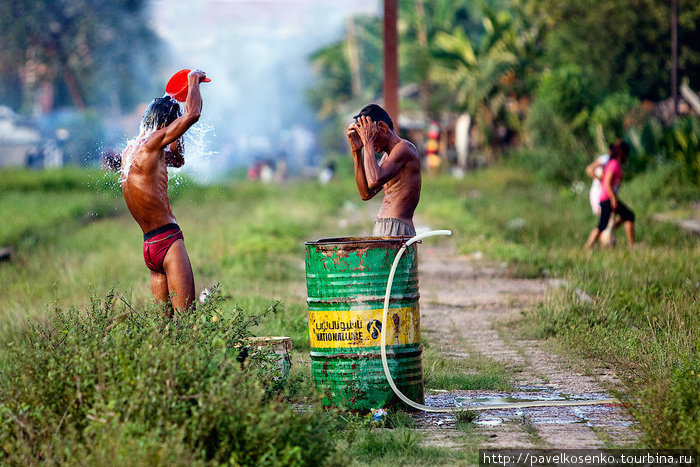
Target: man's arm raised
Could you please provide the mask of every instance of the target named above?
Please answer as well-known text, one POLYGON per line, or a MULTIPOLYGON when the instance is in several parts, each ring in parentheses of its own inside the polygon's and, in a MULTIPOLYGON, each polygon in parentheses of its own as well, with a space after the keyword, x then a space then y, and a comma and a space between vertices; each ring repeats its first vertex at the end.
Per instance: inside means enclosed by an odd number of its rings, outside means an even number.
POLYGON ((163 152, 163 156, 166 163, 167 167, 173 167, 178 168, 184 166, 184 151, 181 142, 181 137, 168 145, 163 152))
POLYGON ((202 108, 202 101, 199 87, 201 82, 206 78, 206 74, 202 71, 196 70, 189 73, 188 78, 188 93, 183 114, 166 127, 155 132, 149 137, 145 144, 149 150, 158 150, 172 143, 182 136, 187 130, 199 120, 202 108))
MULTIPOLYGON (((378 164, 374 155, 374 140, 379 130, 378 125, 387 126, 384 122, 377 123, 373 122, 366 116, 359 117, 357 128, 364 144, 363 164, 368 188, 370 192, 382 190, 383 185, 395 177, 413 154, 413 147, 407 143, 402 141, 394 146, 381 165, 378 164)), ((382 131, 387 131, 388 127, 382 129, 382 131)))
POLYGON ((370 190, 368 186, 364 167, 362 151, 363 151, 363 144, 353 123, 348 127, 347 136, 350 143, 353 159, 355 180, 362 200, 368 200, 374 197, 381 189, 370 190))

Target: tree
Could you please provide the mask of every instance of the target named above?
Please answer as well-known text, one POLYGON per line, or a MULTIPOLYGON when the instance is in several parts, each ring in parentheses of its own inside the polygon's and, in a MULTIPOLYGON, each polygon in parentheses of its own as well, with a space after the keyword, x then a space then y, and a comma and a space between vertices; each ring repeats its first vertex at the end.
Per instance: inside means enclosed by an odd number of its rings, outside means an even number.
POLYGON ((306 94, 311 105, 317 109, 317 115, 324 120, 341 114, 349 103, 356 101, 371 100, 381 93, 382 85, 381 61, 382 53, 382 37, 381 24, 376 18, 358 17, 348 21, 350 35, 339 41, 326 46, 311 55, 310 59, 312 68, 317 78, 317 83, 306 94))
POLYGON ((149 74, 139 75, 137 70, 143 70, 145 64, 151 72, 156 63, 159 42, 154 33, 148 28, 144 14, 145 0, 119 0, 108 2, 97 0, 0 0, 0 61, 1 98, 16 93, 22 95, 19 105, 24 112, 50 111, 55 104, 70 104, 79 109, 115 102, 112 92, 116 92, 118 104, 129 105, 139 98, 137 89, 147 86, 149 74))
MULTIPOLYGON (((357 17, 349 21, 345 39, 322 48, 311 57, 313 67, 319 79, 317 84, 309 93, 310 100, 324 118, 334 113, 340 103, 374 99, 380 94, 382 87, 382 23, 379 18, 357 17)), ((427 116, 435 115, 450 105, 449 96, 438 93, 438 99, 434 94, 438 86, 431 78, 431 70, 435 57, 434 39, 437 33, 451 30, 457 25, 466 31, 477 32, 479 12, 469 0, 438 0, 427 2, 423 0, 414 0, 399 3, 399 63, 401 84, 418 83, 420 88, 420 106, 427 116)))
POLYGON ((400 24, 401 38, 399 46, 401 55, 400 66, 402 80, 406 83, 417 83, 419 88, 419 106, 425 116, 430 119, 435 119, 453 104, 449 93, 440 92, 440 85, 433 80, 433 69, 436 65, 436 54, 439 54, 439 49, 436 45, 436 36, 441 33, 450 32, 457 28, 461 29, 473 40, 478 40, 480 31, 479 22, 482 12, 476 7, 474 2, 462 0, 436 0, 428 2, 424 0, 414 0, 409 2, 402 2, 399 20, 400 24))
MULTIPOLYGON (((506 102, 506 98, 501 83, 506 74, 514 68, 517 63, 517 57, 509 47, 508 34, 508 18, 503 15, 495 15, 488 11, 484 21, 485 34, 476 49, 462 28, 456 28, 452 34, 441 32, 436 35, 436 46, 443 52, 439 64, 434 67, 433 79, 444 84, 454 92, 454 99, 458 109, 464 111, 471 116, 469 123, 474 122, 483 131, 492 126, 497 116, 502 112, 506 102)), ((467 160, 462 160, 459 165, 466 165, 467 160)), ((468 124, 467 135, 471 131, 468 124)))
MULTIPOLYGON (((588 67, 595 71, 597 77, 596 84, 600 89, 616 91, 627 90, 635 97, 656 101, 669 97, 670 87, 671 37, 670 28, 671 13, 669 2, 660 0, 572 0, 565 2, 554 0, 527 0, 544 5, 551 24, 555 25, 547 38, 547 62, 554 67, 572 64, 588 67)), ((697 26, 700 21, 700 4, 695 0, 679 0, 679 62, 682 74, 697 86, 700 85, 700 54, 697 47, 700 37, 697 26)))

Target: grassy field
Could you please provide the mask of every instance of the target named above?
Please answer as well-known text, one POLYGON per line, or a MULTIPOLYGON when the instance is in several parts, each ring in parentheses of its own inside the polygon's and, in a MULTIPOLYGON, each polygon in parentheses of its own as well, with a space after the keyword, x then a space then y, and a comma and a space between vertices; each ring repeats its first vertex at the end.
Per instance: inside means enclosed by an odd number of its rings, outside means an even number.
POLYGON ((463 252, 483 251, 487 256, 508 261, 514 274, 526 277, 553 277, 564 280, 569 285, 550 294, 547 300, 512 326, 525 337, 544 339, 552 338, 578 355, 613 367, 626 381, 628 402, 644 433, 644 444, 656 447, 689 447, 700 443, 700 392, 696 383, 700 370, 700 317, 697 303, 700 290, 700 244, 697 237, 681 231, 671 224, 655 222, 652 215, 678 208, 698 198, 698 188, 680 183, 670 168, 661 168, 624 184, 620 197, 636 210, 638 246, 629 249, 620 231, 617 247, 611 250, 584 251, 582 247, 596 220, 589 211, 586 191, 538 183, 535 177, 516 169, 501 169, 478 173, 463 181, 444 180, 434 184, 426 183, 429 199, 421 207, 431 220, 447 219, 452 211, 451 222, 463 252), (433 190, 442 190, 445 201, 438 202, 433 190), (591 299, 582 299, 578 291, 584 291, 591 299))
MULTIPOLYGON (((18 394, 4 378, 0 387, 0 445, 6 454, 15 447, 14 462, 42 454, 58 461, 71 453, 95 460, 132 455, 146 463, 250 462, 268 458, 271 463, 311 463, 299 450, 315 450, 327 463, 394 464, 411 461, 418 464, 459 463, 473 458, 480 441, 466 424, 464 437, 473 448, 459 455, 443 450, 421 448, 418 435, 404 421, 379 436, 370 433, 371 423, 363 418, 317 411, 307 368, 297 366, 283 392, 270 395, 262 379, 244 383, 238 371, 228 370, 218 378, 191 381, 187 374, 151 374, 142 354, 158 361, 178 362, 178 345, 189 345, 200 359, 182 365, 208 376, 211 368, 197 365, 224 357, 220 346, 203 346, 188 333, 173 335, 154 318, 147 272, 142 260, 140 230, 127 213, 115 179, 99 172, 66 170, 54 172, 4 172, 0 178, 0 246, 13 246, 13 261, 0 264, 0 313, 0 369, 5 374, 24 370, 28 392, 18 394), (285 421, 314 438, 281 433, 279 437, 296 440, 289 446, 269 446, 244 458, 236 445, 210 452, 217 439, 206 438, 238 424, 250 428, 240 437, 257 446, 262 436, 250 425, 256 417, 267 420, 260 429, 285 421), (28 320, 54 330, 79 328, 85 341, 46 361, 27 337, 53 334, 27 327, 28 320), (144 315, 138 327, 152 331, 128 344, 114 332, 108 317, 134 310, 144 315), (126 370, 145 379, 130 392, 93 391, 94 403, 77 404, 75 394, 89 393, 79 381, 94 380, 93 388, 105 388, 104 377, 119 385, 126 370), (208 392, 213 397, 194 406, 172 401, 172 394, 149 394, 148 377, 167 388, 175 380, 194 395, 208 392), (38 359, 46 369, 95 359, 105 354, 105 369, 78 365, 50 383, 38 374, 38 359), (285 400, 311 406, 301 422, 292 423, 285 400), (224 391, 226 382, 253 394, 239 403, 224 391), (31 395, 30 388, 51 385, 62 388, 41 398, 31 395), (216 414, 222 397, 234 408, 230 419, 216 414), (211 425, 175 423, 195 415, 211 425), (164 453, 159 445, 181 443, 181 451, 164 453), (126 401, 135 395, 147 405, 129 409, 126 401), (81 310, 91 324, 83 326, 70 310, 81 310), (110 448, 108 439, 121 440, 110 448)), ((699 240, 650 218, 656 212, 681 209, 697 196, 697 190, 674 182, 673 172, 663 169, 625 184, 621 197, 637 212, 640 247, 628 250, 622 237, 614 250, 583 251, 582 244, 596 220, 590 213, 585 190, 550 186, 522 170, 502 167, 474 173, 460 181, 447 177, 425 178, 418 223, 455 231, 452 239, 465 254, 480 251, 489 258, 508 262, 514 274, 525 277, 557 277, 568 283, 511 326, 522 336, 556 340, 580 356, 613 366, 626 380, 628 401, 642 428, 646 446, 685 447, 700 443, 700 393, 695 382, 700 374, 697 303, 700 282, 697 264, 699 240), (593 300, 582 302, 575 289, 584 290, 593 300)), ((208 341, 229 342, 237 328, 263 335, 290 335, 300 356, 308 353, 303 257, 305 241, 323 237, 368 234, 378 205, 359 201, 353 179, 346 178, 322 187, 314 181, 293 181, 278 187, 239 181, 205 188, 180 179, 170 194, 194 268, 197 290, 219 284, 221 302, 200 311, 203 324, 218 316, 231 328, 212 328, 208 341), (239 308, 246 314, 260 314, 279 301, 276 311, 252 327, 237 318, 239 308)), ((427 388, 469 389, 475 378, 453 378, 459 364, 427 349, 424 361, 427 388)), ((500 368, 480 362, 484 377, 497 390, 508 386, 510 377, 500 368)))

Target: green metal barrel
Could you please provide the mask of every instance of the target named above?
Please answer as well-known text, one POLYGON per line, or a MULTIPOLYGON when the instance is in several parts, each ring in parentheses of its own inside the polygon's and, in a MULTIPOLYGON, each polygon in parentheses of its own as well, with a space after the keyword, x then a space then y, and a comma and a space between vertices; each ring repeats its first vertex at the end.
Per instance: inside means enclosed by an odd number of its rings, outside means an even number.
POLYGON ((323 399, 323 404, 358 411, 394 406, 400 402, 389 386, 383 370, 380 351, 382 332, 387 332, 386 347, 390 371, 398 387, 406 396, 419 403, 424 401, 420 337, 419 298, 416 245, 410 245, 399 263, 395 275, 386 323, 382 323, 383 305, 388 277, 397 252, 408 238, 367 237, 325 239, 306 243, 306 273, 312 369, 314 382, 323 399))

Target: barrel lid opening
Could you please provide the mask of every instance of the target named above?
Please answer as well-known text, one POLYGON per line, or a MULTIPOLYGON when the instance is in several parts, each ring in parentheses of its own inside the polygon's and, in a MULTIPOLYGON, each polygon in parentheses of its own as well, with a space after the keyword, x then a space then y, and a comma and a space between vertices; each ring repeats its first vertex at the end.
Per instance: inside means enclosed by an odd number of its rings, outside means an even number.
POLYGON ((324 238, 314 241, 305 242, 305 245, 320 245, 318 246, 333 244, 357 244, 368 243, 372 244, 383 243, 404 243, 413 237, 409 236, 379 237, 373 236, 366 236, 362 237, 346 237, 324 238))

